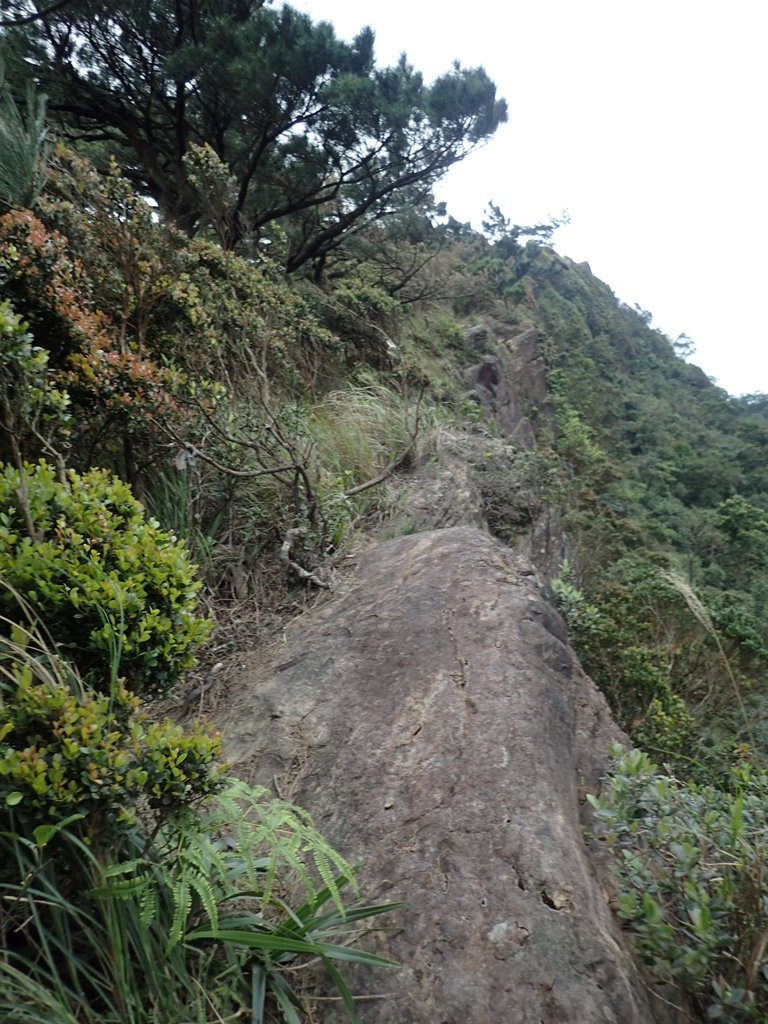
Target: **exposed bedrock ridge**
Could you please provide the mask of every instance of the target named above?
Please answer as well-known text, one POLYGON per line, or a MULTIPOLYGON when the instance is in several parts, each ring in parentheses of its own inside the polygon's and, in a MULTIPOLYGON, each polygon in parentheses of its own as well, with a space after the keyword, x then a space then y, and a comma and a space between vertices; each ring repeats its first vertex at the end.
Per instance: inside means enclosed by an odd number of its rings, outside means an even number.
MULTIPOLYGON (((532 566, 478 529, 458 527, 395 539, 366 550, 346 590, 291 624, 272 664, 255 672, 223 722, 230 757, 256 782, 273 786, 311 812, 319 829, 348 859, 365 861, 360 881, 368 898, 406 901, 368 945, 403 965, 398 972, 357 969, 350 973, 356 993, 391 995, 359 1003, 365 1024, 632 1024, 675 1019, 639 975, 607 904, 601 874, 582 835, 583 793, 597 788, 610 742, 621 737, 599 692, 581 670, 567 643, 562 621, 540 594, 532 566)), ((317 1016, 325 1023, 344 1019, 331 1002, 317 1016)))

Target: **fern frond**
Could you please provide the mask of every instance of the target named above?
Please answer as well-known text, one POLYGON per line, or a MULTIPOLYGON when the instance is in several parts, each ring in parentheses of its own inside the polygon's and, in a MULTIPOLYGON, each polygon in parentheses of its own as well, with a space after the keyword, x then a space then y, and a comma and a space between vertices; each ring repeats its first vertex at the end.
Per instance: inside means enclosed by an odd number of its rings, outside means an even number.
POLYGON ((146 885, 140 895, 139 906, 140 923, 147 928, 156 918, 158 911, 158 904, 157 889, 151 885, 146 885))
POLYGON ((268 903, 276 887, 289 875, 294 883, 298 882, 308 897, 316 895, 317 887, 313 872, 330 892, 333 901, 339 909, 343 908, 337 877, 357 891, 354 869, 317 831, 308 812, 285 801, 273 798, 263 787, 250 787, 240 781, 234 781, 217 798, 215 807, 207 819, 206 832, 211 832, 225 826, 231 846, 220 854, 233 868, 233 876, 239 871, 252 889, 260 888, 264 902, 268 903))
POLYGON ((234 781, 192 820, 183 815, 167 823, 157 835, 156 857, 151 861, 139 857, 103 868, 104 887, 97 893, 113 898, 136 901, 141 922, 146 928, 156 923, 167 929, 167 951, 179 944, 202 913, 208 928, 217 930, 224 905, 247 910, 252 920, 267 920, 267 912, 286 914, 285 891, 299 892, 299 904, 332 901, 342 920, 346 914, 340 891, 347 884, 358 893, 354 868, 316 831, 309 813, 284 801, 272 798, 266 789, 234 781))
POLYGON ((192 888, 191 881, 192 875, 185 870, 177 880, 172 890, 172 894, 174 912, 168 939, 168 949, 172 949, 182 938, 192 905, 192 888))

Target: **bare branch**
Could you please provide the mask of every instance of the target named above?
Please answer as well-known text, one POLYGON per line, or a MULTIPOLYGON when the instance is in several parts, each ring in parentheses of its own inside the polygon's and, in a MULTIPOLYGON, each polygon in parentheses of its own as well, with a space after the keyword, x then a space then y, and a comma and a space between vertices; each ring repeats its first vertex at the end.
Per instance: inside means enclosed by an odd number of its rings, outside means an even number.
POLYGON ((330 584, 320 579, 313 573, 305 569, 289 557, 294 542, 301 533, 300 528, 292 528, 286 531, 285 537, 281 547, 280 555, 281 561, 303 581, 313 584, 319 588, 331 591, 332 588, 330 584))
POLYGON ((73 0, 57 0, 47 8, 41 11, 36 11, 29 15, 13 19, 5 19, 0 22, 0 28, 12 28, 19 27, 42 20, 73 2, 73 0))
MULTIPOLYGON (((153 424, 161 429, 181 447, 203 461, 224 474, 241 479, 251 479, 269 475, 278 475, 282 473, 297 471, 297 466, 292 462, 280 465, 267 467, 257 470, 237 470, 226 466, 184 440, 168 425, 153 419, 153 424)), ((226 436, 226 440, 252 447, 247 442, 226 436)))

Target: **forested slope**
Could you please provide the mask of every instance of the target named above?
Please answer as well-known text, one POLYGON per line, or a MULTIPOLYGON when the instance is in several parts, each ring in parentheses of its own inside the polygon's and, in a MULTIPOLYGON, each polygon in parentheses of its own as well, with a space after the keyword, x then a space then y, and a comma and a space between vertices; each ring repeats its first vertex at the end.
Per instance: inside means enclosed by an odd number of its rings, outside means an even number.
MULTIPOLYGON (((765 586, 767 507, 765 460, 768 421, 764 395, 733 399, 676 354, 672 342, 649 327, 649 315, 623 306, 584 264, 576 266, 544 250, 538 250, 521 283, 529 283, 530 313, 545 333, 550 387, 558 412, 557 452, 572 480, 567 501, 566 530, 574 555, 562 583, 582 585, 588 600, 570 611, 574 635, 588 667, 610 694, 625 729, 638 729, 649 697, 658 696, 668 712, 682 699, 697 735, 704 729, 702 757, 716 756, 709 744, 748 742, 759 754, 762 723, 760 691, 765 664, 765 586), (749 721, 735 711, 737 688, 744 691, 749 721)), ((683 718, 672 729, 681 749, 691 753, 683 718)))

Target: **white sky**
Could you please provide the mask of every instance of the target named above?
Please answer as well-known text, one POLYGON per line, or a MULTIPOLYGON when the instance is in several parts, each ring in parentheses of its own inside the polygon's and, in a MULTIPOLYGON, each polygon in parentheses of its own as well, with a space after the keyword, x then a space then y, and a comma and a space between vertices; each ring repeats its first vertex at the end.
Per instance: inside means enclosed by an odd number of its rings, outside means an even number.
POLYGON ((768 94, 768 2, 761 0, 561 0, 474 0, 450 3, 445 0, 292 0, 293 6, 334 25, 339 36, 349 39, 367 23, 375 30, 378 65, 392 64, 403 50, 428 81, 448 70, 454 58, 469 68, 482 63, 509 104, 509 122, 484 149, 453 168, 436 193, 454 217, 479 227, 486 204, 492 199, 515 224, 531 224, 570 211, 571 225, 558 231, 553 242, 559 252, 590 265, 623 301, 652 312, 655 325, 673 338, 686 332, 697 346, 693 360, 732 394, 768 391, 768 333, 762 299, 766 288, 768 232, 768 136, 765 129, 768 94))

